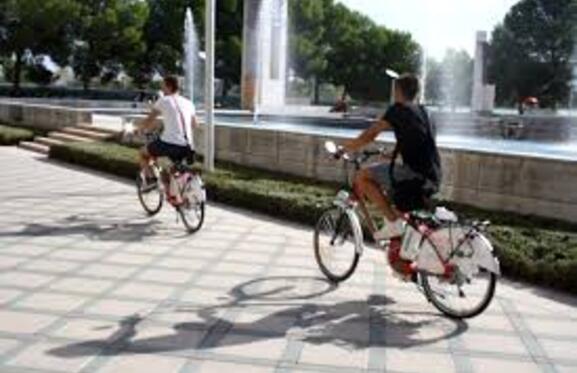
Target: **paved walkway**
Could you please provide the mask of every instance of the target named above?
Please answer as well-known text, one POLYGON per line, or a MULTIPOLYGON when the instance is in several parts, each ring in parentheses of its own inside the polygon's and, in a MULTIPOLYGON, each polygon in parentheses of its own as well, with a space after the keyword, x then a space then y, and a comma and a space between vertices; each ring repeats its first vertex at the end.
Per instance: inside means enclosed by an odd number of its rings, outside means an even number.
POLYGON ((417 372, 577 372, 577 317, 575 300, 516 284, 501 284, 496 300, 485 314, 468 322, 455 322, 440 316, 412 286, 400 283, 389 275, 378 252, 364 257, 353 279, 336 289, 321 281, 311 252, 311 230, 245 212, 211 205, 204 230, 188 237, 169 208, 153 219, 143 217, 132 186, 123 182, 50 162, 21 150, 1 148, 0 161, 4 167, 0 177, 0 372, 331 372, 366 371, 417 372))

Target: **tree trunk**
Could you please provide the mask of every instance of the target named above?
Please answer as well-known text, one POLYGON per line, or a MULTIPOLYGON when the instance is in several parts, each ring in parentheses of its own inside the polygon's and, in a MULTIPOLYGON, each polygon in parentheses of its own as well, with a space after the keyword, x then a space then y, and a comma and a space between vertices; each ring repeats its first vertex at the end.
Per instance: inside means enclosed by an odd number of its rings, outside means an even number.
POLYGON ((315 105, 319 105, 320 101, 320 83, 318 77, 315 76, 313 80, 313 104, 315 105))
POLYGON ((22 65, 23 52, 19 51, 17 51, 15 55, 16 59, 15 61, 12 79, 13 86, 12 89, 14 95, 18 95, 20 93, 20 89, 22 65))

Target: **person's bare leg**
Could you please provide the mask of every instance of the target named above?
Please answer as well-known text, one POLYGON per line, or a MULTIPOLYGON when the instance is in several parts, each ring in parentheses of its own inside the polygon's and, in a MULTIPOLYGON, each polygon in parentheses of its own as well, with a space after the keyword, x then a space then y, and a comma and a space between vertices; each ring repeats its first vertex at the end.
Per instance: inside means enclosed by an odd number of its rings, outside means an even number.
POLYGON ((150 161, 151 157, 146 148, 147 147, 144 147, 140 149, 139 154, 139 161, 140 167, 144 172, 144 176, 147 177, 153 177, 153 174, 150 165, 150 161))
POLYGON ((390 221, 394 221, 398 218, 398 214, 392 206, 388 198, 382 191, 380 187, 375 183, 367 169, 365 169, 358 172, 355 181, 363 195, 373 203, 374 203, 384 216, 390 221))

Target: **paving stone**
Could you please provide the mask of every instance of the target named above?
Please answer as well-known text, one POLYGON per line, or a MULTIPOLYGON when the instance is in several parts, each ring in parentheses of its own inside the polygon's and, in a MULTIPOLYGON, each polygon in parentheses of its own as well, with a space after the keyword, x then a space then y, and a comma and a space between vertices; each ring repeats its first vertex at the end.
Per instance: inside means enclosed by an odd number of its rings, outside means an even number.
POLYGON ((0 310, 0 331, 15 334, 31 334, 39 332, 42 329, 48 326, 55 321, 58 317, 37 313, 33 313, 21 311, 7 310, 0 310))
POLYGON ((98 373, 136 372, 141 373, 156 373, 160 372, 167 373, 177 373, 187 361, 181 358, 152 355, 123 355, 112 358, 111 360, 98 370, 98 373))
POLYGON ((73 356, 59 357, 51 353, 52 350, 62 347, 61 345, 54 343, 40 342, 25 349, 7 362, 7 367, 27 368, 43 370, 58 371, 70 373, 79 372, 88 362, 94 358, 92 349, 86 349, 86 354, 82 354, 82 348, 77 349, 78 356, 73 356))
POLYGON ((15 306, 20 307, 42 310, 69 312, 76 309, 88 300, 88 298, 72 295, 49 293, 36 293, 16 303, 15 306))
POLYGON ((537 373, 542 372, 542 369, 536 364, 532 362, 518 361, 512 361, 497 359, 488 359, 472 358, 471 360, 473 368, 475 373, 494 372, 514 372, 533 373, 537 373))
POLYGON ((205 227, 195 235, 186 235, 181 225, 174 222, 174 211, 166 209, 152 219, 144 217, 130 183, 45 162, 17 149, 1 148, 0 161, 19 164, 18 168, 8 168, 0 177, 0 231, 11 232, 0 240, 0 371, 64 372, 181 372, 268 372, 272 371, 311 372, 361 372, 383 370, 398 372, 451 372, 471 368, 472 372, 545 371, 553 366, 560 373, 577 371, 577 319, 575 313, 577 298, 502 280, 495 300, 483 315, 460 323, 444 317, 430 305, 414 285, 393 279, 381 252, 366 250, 353 277, 336 288, 324 281, 312 254, 310 229, 239 210, 210 204, 205 227), (37 176, 32 180, 23 176, 32 172, 37 176), (51 199, 62 201, 55 207, 51 199))

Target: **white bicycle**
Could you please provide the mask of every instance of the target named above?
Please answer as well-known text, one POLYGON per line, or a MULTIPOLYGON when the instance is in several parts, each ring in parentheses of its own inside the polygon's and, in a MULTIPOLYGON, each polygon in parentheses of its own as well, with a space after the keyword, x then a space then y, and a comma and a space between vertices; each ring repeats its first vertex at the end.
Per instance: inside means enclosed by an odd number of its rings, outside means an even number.
MULTIPOLYGON (((206 192, 200 171, 195 169, 184 159, 170 161, 168 166, 164 169, 155 158, 151 158, 149 166, 153 173, 153 177, 146 180, 143 169, 137 176, 136 181, 138 198, 143 208, 150 217, 160 212, 165 199, 173 206, 184 225, 188 233, 194 233, 201 229, 204 222, 206 203, 206 192)), ((145 135, 146 143, 150 142, 157 136, 153 133, 145 135)))
MULTIPOLYGON (((405 229, 403 236, 378 245, 378 249, 387 251, 388 262, 392 269, 404 279, 414 281, 430 302, 439 310, 450 317, 462 319, 477 316, 489 306, 495 292, 497 277, 500 273, 500 266, 490 242, 483 233, 489 222, 459 222, 452 213, 444 216, 424 210, 416 210, 404 213, 405 229)), ((316 260, 323 274, 332 282, 337 283, 347 280, 354 272, 365 247, 362 222, 365 221, 367 229, 372 233, 376 232, 375 224, 363 200, 355 190, 340 190, 332 207, 323 214, 317 222, 314 234, 314 247, 316 260)), ((349 165, 354 165, 355 170, 359 170, 362 164, 374 156, 381 154, 380 151, 365 151, 356 156, 344 154, 341 158, 349 165)), ((339 150, 334 142, 326 142, 325 147, 327 152, 336 158, 339 150)), ((347 183, 351 185, 351 178, 347 176, 347 183)))

